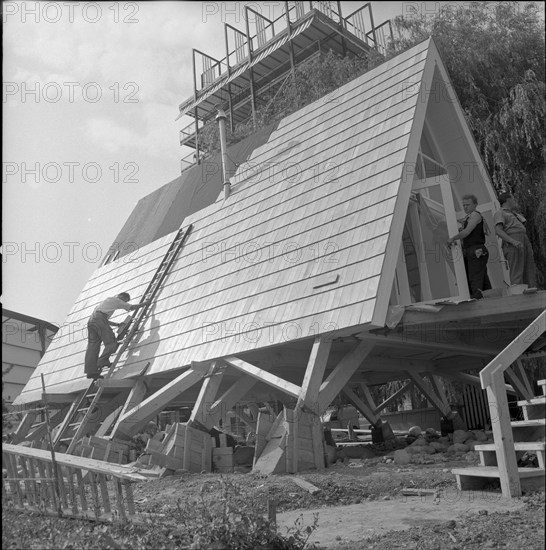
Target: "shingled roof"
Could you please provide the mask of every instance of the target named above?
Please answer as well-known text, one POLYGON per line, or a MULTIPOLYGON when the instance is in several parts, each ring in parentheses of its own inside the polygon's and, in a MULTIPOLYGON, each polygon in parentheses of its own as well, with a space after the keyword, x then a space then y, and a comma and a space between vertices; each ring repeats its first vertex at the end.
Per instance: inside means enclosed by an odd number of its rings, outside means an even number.
MULTIPOLYGON (((193 225, 191 236, 175 263, 143 327, 130 346, 116 377, 133 376, 150 361, 149 375, 187 367, 192 361, 203 361, 272 346, 341 329, 366 325, 384 326, 411 188, 408 167, 416 162, 428 102, 422 90, 430 90, 435 69, 442 64, 434 44, 428 39, 282 120, 263 145, 255 149, 233 178, 231 194, 226 200, 221 193, 214 203, 184 219, 183 226, 193 225)), ((19 399, 19 403, 35 400, 41 391, 40 374, 44 373, 48 389, 59 393, 80 390, 89 385, 83 374, 86 320, 103 298, 127 290, 136 298, 143 293, 175 235, 171 233, 95 271, 66 320, 72 330, 61 329, 19 399)))

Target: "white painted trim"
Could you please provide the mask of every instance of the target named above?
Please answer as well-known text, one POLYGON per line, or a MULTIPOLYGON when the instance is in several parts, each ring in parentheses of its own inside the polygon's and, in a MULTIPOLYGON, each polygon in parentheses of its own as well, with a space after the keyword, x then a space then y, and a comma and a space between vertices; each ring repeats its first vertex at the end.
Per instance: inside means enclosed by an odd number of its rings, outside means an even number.
MULTIPOLYGON (((441 177, 439 183, 444 205, 444 212, 448 229, 448 233, 451 237, 458 233, 458 227, 451 190, 451 185, 448 175, 441 177)), ((453 263, 458 291, 456 297, 465 299, 469 299, 470 295, 467 280, 464 264, 464 260, 462 250, 462 243, 460 240, 455 243, 455 250, 452 249, 452 255, 455 259, 453 263)))
POLYGON ((398 259, 398 254, 406 218, 413 179, 413 173, 410 181, 409 170, 417 161, 428 101, 427 94, 432 82, 435 66, 428 52, 427 59, 422 74, 420 90, 416 97, 417 104, 415 108, 412 126, 408 143, 405 160, 402 170, 400 186, 394 210, 392 223, 386 248, 385 255, 378 287, 377 296, 371 324, 378 327, 385 326, 396 266, 398 259))

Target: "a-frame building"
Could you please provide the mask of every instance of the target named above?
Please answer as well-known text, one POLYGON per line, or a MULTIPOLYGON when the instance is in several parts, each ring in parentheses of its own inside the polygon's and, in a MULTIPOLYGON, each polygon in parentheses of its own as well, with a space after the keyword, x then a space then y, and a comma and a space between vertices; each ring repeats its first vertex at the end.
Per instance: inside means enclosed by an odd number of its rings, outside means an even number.
MULTIPOLYGON (((258 146, 240 146, 228 198, 221 190, 221 177, 211 178, 217 197, 200 210, 188 211, 187 200, 171 233, 164 230, 176 220, 177 181, 156 192, 157 199, 141 203, 121 234, 139 246, 133 253, 110 260, 93 274, 17 402, 25 405, 42 399, 41 374, 52 402, 73 403, 89 385, 83 371, 87 319, 100 300, 125 290, 138 300, 158 270, 179 228, 192 228, 134 338, 122 354, 111 376, 103 382, 103 403, 87 430, 127 439, 168 405, 193 404, 192 420, 210 428, 237 404, 282 402, 286 409, 270 421, 251 419, 262 441, 257 445, 255 467, 264 471, 297 471, 308 466, 324 467, 319 417, 341 391, 372 424, 379 424, 382 407, 371 400, 366 386, 408 377, 445 416, 451 411, 441 386, 442 375, 479 385, 479 379, 462 372, 484 367, 545 309, 545 292, 470 301, 460 246, 446 248, 447 237, 456 233, 463 195, 473 193, 490 228, 498 202, 434 42, 428 39, 261 132, 258 146), (155 209, 163 213, 148 223, 144 216, 155 209)), ((489 234, 489 275, 495 289, 510 283, 495 237, 489 234)), ((180 176, 194 185, 193 197, 203 193, 203 164, 180 176)), ((519 354, 537 342, 544 331, 543 320, 519 354)), ((522 371, 515 383, 516 390, 528 383, 522 371)), ((59 413, 57 424, 71 416, 59 413)))

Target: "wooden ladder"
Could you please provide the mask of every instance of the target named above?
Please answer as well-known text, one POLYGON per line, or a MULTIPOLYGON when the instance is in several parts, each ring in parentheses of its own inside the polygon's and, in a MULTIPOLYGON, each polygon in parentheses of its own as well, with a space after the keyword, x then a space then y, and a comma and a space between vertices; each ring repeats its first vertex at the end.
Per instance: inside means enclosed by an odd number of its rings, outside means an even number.
MULTIPOLYGON (((84 434, 89 421, 97 407, 105 386, 93 381, 82 395, 78 398, 66 417, 60 429, 54 442, 55 451, 63 444, 67 445, 66 454, 72 453, 78 441, 84 434)), ((193 226, 191 224, 186 228, 180 228, 152 278, 142 298, 141 302, 150 302, 154 300, 160 289, 181 248, 185 245, 193 226)), ((110 378, 114 372, 122 356, 137 333, 147 314, 150 303, 135 312, 128 332, 121 344, 111 365, 104 378, 110 378)))

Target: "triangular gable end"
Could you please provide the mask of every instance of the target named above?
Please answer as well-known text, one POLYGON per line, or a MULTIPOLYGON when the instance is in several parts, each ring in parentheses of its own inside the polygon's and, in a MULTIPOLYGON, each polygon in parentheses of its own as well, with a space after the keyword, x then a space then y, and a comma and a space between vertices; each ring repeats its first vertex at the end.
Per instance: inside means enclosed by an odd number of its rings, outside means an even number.
MULTIPOLYGON (((489 229, 493 227, 493 212, 498 206, 493 188, 445 68, 433 40, 429 39, 427 58, 420 85, 419 98, 413 121, 401 182, 385 256, 372 323, 376 326, 385 326, 389 306, 426 302, 468 299, 469 295, 460 240, 451 250, 445 244, 448 238, 459 231, 457 220, 463 217, 462 197, 467 194, 474 194, 478 200, 478 209, 485 218, 489 229)), ((490 231, 486 241, 491 254, 487 270, 494 286, 501 286, 505 275, 494 233, 490 231)))

